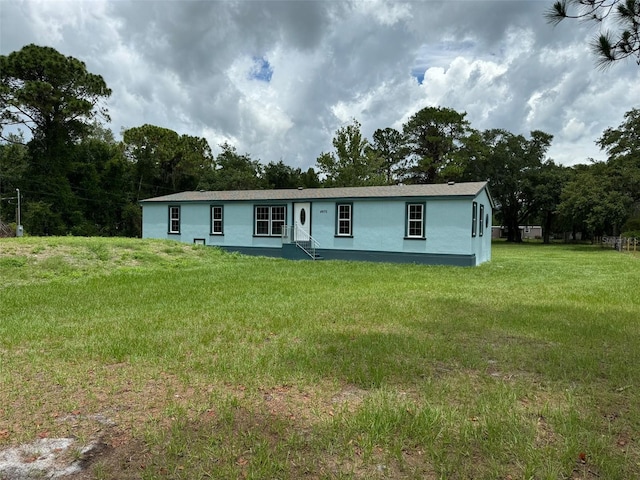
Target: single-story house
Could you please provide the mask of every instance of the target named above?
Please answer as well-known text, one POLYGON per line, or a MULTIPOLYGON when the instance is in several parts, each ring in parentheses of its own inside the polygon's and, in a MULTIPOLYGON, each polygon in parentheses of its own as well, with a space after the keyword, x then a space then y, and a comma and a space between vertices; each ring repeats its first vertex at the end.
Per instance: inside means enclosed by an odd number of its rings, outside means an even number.
MULTIPOLYGON (((537 225, 520 225, 519 227, 522 240, 533 239, 542 239, 543 231, 541 226, 537 225)), ((507 228, 504 226, 493 226, 492 229, 492 238, 496 239, 503 238, 507 238, 507 228)))
POLYGON ((190 191, 141 200, 143 217, 142 238, 173 239, 184 242, 217 246, 229 251, 294 259, 338 259, 474 266, 491 260, 491 224, 493 204, 486 182, 453 183, 443 184, 378 186, 362 187, 232 191, 190 191))

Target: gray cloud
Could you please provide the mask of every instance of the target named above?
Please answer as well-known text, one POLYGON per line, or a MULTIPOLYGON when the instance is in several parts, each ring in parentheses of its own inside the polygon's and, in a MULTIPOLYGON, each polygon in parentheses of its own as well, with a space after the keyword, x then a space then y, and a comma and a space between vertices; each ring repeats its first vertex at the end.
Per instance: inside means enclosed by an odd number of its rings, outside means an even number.
POLYGON ((398 127, 411 115, 428 104, 464 110, 475 129, 502 128, 521 134, 537 128, 555 135, 551 155, 562 163, 575 163, 600 154, 594 143, 605 128, 620 124, 624 113, 640 103, 639 70, 631 61, 600 72, 585 43, 597 31, 584 24, 568 22, 553 28, 541 16, 552 1, 493 1, 489 0, 400 2, 382 0, 341 2, 327 1, 52 1, 3 1, 0 19, 0 52, 5 55, 29 43, 51 46, 86 63, 91 72, 101 74, 114 92, 108 103, 114 132, 148 123, 207 138, 214 149, 225 140, 264 162, 282 160, 291 165, 308 168, 322 151, 330 150, 334 131, 353 117, 362 123, 363 133, 370 138, 375 128, 398 127), (273 72, 268 82, 251 76, 256 58, 265 58, 273 72))

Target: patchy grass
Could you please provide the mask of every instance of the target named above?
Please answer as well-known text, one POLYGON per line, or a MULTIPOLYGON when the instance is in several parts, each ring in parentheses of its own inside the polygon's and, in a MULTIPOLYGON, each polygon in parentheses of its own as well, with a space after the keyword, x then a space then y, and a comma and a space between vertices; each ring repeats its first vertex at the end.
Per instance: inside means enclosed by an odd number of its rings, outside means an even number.
POLYGON ((624 479, 640 477, 640 324, 640 265, 638 256, 584 246, 494 245, 494 261, 474 269, 348 262, 299 262, 225 254, 212 248, 167 242, 128 239, 24 238, 0 240, 0 448, 43 437, 98 438, 108 446, 90 465, 90 478, 542 478, 624 479))

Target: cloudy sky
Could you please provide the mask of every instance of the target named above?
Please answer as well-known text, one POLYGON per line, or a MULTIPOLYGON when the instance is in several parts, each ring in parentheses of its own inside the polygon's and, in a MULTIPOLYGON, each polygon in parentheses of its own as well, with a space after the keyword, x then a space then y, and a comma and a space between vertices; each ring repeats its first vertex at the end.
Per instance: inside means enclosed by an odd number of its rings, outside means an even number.
POLYGON ((51 47, 85 62, 89 71, 103 76, 113 93, 107 103, 112 119, 110 127, 119 138, 121 130, 149 123, 207 139, 216 154, 224 140, 265 163, 281 160, 294 167, 311 167, 321 152, 332 150, 331 141, 336 129, 356 118, 368 139, 377 128, 399 128, 413 114, 426 106, 441 106, 465 112, 474 129, 502 128, 527 135, 532 130, 542 130, 555 135, 550 157, 563 164, 585 163, 588 158, 605 159, 594 142, 606 128, 619 126, 625 112, 640 105, 640 68, 631 60, 600 71, 586 44, 599 31, 592 25, 568 20, 553 28, 542 16, 553 0, 387 1, 383 0, 329 1, 192 1, 114 0, 110 1, 0 0, 0 53, 5 55, 30 43, 51 47))

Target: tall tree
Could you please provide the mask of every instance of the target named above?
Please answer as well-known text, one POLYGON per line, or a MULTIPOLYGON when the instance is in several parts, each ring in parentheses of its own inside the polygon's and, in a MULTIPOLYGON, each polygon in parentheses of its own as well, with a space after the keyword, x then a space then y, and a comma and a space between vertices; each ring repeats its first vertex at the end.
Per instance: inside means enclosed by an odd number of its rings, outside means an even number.
POLYGON ((568 226, 574 231, 581 231, 585 236, 616 235, 620 233, 620 229, 629 216, 630 198, 617 188, 615 176, 611 175, 611 168, 606 162, 593 162, 589 165, 580 165, 575 167, 575 176, 563 189, 558 210, 568 226))
POLYGON ((521 242, 520 225, 537 212, 537 199, 535 194, 536 178, 540 173, 546 153, 551 144, 552 136, 540 131, 532 131, 530 139, 499 129, 494 129, 483 132, 484 141, 487 147, 487 153, 479 169, 484 178, 489 179, 489 185, 491 193, 498 207, 498 215, 502 222, 507 228, 507 240, 511 242, 521 242))
POLYGON ((317 173, 316 172, 313 167, 309 167, 306 172, 301 172, 301 178, 302 186, 308 188, 317 188, 321 186, 321 183, 317 173))
POLYGON ((640 109, 635 108, 624 114, 624 122, 616 128, 607 128, 597 143, 601 149, 605 150, 608 156, 607 162, 612 168, 611 174, 616 176, 616 185, 636 203, 640 203, 640 109))
POLYGON ((0 125, 23 125, 30 129, 33 135, 40 135, 46 140, 54 141, 61 134, 64 140, 80 138, 90 125, 90 121, 99 116, 108 119, 107 109, 100 103, 112 93, 101 76, 89 73, 84 62, 71 57, 66 57, 50 47, 42 47, 31 44, 6 56, 0 56, 0 125))
POLYGON ((587 235, 618 235, 629 219, 640 218, 640 109, 633 109, 625 114, 623 123, 616 128, 608 128, 596 142, 607 154, 607 162, 591 161, 590 165, 578 165, 573 168, 574 176, 562 192, 562 200, 559 206, 559 210, 568 227, 575 231, 580 231, 587 235))
POLYGON ((398 131, 392 128, 377 129, 373 134, 372 139, 373 141, 370 147, 372 153, 380 159, 381 169, 385 177, 386 183, 391 184, 397 182, 400 171, 402 165, 409 152, 403 135, 398 131))
POLYGON ((264 178, 269 188, 273 189, 296 188, 303 185, 302 182, 302 173, 300 169, 291 167, 281 160, 278 162, 271 162, 264 167, 264 178))
POLYGON ((382 159, 374 154, 369 147, 369 141, 361 134, 360 123, 354 118, 351 123, 338 129, 332 141, 335 152, 323 152, 316 160, 317 167, 321 175, 325 175, 323 183, 327 186, 337 187, 375 185, 385 184, 384 176, 381 172, 382 159))
POLYGON ((601 137, 596 143, 608 153, 610 159, 634 156, 632 157, 637 157, 640 152, 640 109, 634 108, 624 114, 624 122, 615 129, 611 128, 606 129, 601 137))
POLYGON ((448 170, 448 176, 450 181, 488 181, 487 172, 487 158, 490 153, 490 149, 485 140, 485 132, 481 132, 476 130, 471 130, 469 136, 465 140, 457 154, 461 160, 455 163, 453 167, 448 170))
POLYGON ((257 160, 253 160, 248 153, 243 155, 238 153, 235 147, 225 142, 221 145, 222 151, 216 158, 215 165, 215 169, 210 170, 201 180, 198 188, 210 190, 247 190, 262 189, 267 187, 266 183, 263 177, 263 165, 257 160))
POLYGON ((136 179, 138 186, 138 199, 185 190, 193 190, 197 188, 202 177, 209 171, 213 169, 213 158, 210 148, 206 139, 179 134, 172 130, 154 125, 145 125, 126 130, 123 135, 123 142, 127 158, 135 165, 136 179))
POLYGON ((403 126, 403 132, 406 139, 410 154, 405 170, 405 178, 408 183, 435 183, 449 180, 448 175, 451 172, 457 173, 461 170, 460 165, 467 161, 461 154, 463 144, 470 135, 471 131, 469 122, 465 119, 467 113, 460 113, 450 108, 434 107, 427 107, 414 114, 403 126))
POLYGON ((561 165, 555 164, 551 159, 543 163, 537 175, 533 176, 533 202, 543 228, 543 243, 549 244, 554 226, 558 218, 558 208, 561 202, 561 195, 564 188, 571 178, 571 174, 569 169, 561 165))
POLYGON ((550 23, 556 25, 565 19, 579 19, 602 24, 609 21, 617 27, 616 31, 606 30, 599 33, 591 42, 591 48, 597 58, 598 66, 605 67, 617 61, 630 57, 636 57, 636 63, 640 66, 640 0, 557 0, 545 14, 550 23))
POLYGON ((121 146, 114 140, 111 131, 99 128, 77 145, 74 151, 70 181, 77 198, 76 218, 70 232, 77 235, 105 235, 109 236, 124 235, 136 235, 137 229, 132 227, 128 218, 129 205, 135 203, 134 174, 134 165, 125 159, 121 146))
POLYGON ((61 221, 55 223, 55 230, 49 233, 65 233, 74 221, 74 212, 77 208, 77 200, 69 180, 74 147, 91 128, 91 121, 101 117, 108 120, 107 110, 102 103, 111 93, 102 77, 88 72, 84 63, 72 57, 66 57, 52 48, 33 45, 27 45, 19 51, 0 57, 0 126, 23 125, 31 131, 29 144, 29 165, 24 180, 24 189, 34 201, 43 201, 61 221))

